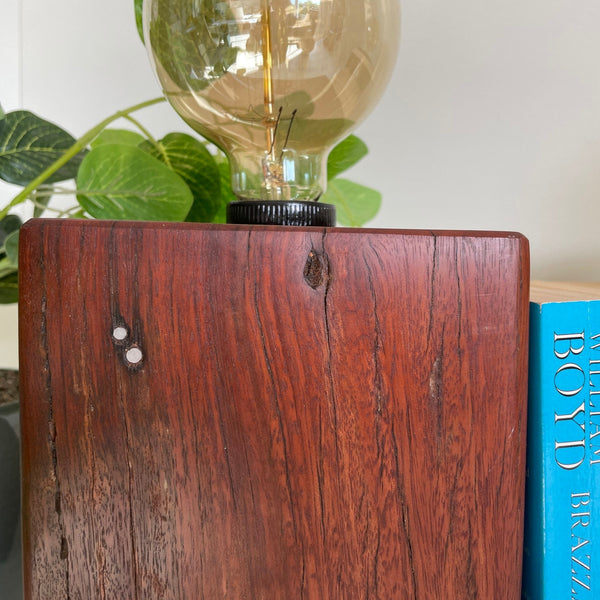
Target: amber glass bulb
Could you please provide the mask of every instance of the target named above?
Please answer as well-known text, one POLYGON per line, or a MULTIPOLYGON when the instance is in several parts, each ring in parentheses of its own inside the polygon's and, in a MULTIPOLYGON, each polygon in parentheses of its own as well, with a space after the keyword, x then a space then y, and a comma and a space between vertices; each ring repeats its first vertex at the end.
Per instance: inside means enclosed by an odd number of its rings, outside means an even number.
POLYGON ((399 0, 144 0, 145 38, 157 76, 170 103, 191 127, 222 149, 230 158, 233 191, 240 199, 285 200, 316 200, 326 189, 326 158, 333 145, 347 135, 370 111, 379 99, 390 77, 396 58, 399 35, 399 0))

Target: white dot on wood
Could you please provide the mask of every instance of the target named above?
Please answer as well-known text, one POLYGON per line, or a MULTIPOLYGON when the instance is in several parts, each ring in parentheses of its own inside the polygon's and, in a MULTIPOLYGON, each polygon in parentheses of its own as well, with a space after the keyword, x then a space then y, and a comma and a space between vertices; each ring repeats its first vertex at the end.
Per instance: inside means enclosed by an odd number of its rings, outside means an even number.
POLYGON ((118 326, 114 328, 113 333, 113 338, 118 341, 122 341, 126 339, 128 335, 127 329, 126 328, 121 326, 118 326))
POLYGON ((143 354, 140 348, 134 347, 127 350, 125 355, 127 360, 130 364, 136 365, 140 363, 143 358, 143 354))

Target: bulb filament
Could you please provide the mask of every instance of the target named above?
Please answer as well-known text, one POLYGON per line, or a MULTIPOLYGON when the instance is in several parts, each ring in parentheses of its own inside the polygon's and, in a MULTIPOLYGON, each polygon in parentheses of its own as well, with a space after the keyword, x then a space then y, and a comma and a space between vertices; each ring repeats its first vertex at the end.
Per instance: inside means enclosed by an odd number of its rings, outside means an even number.
POLYGON ((275 123, 273 131, 271 136, 269 136, 269 141, 270 143, 268 147, 268 153, 270 157, 274 157, 274 146, 275 140, 281 117, 283 109, 282 105, 278 110, 278 114, 275 123))
MULTIPOLYGON (((290 134, 295 117, 297 113, 297 109, 294 109, 292 113, 292 114, 286 136, 279 159, 281 161, 283 157, 283 153, 287 146, 289 140, 290 134)), ((278 121, 277 124, 279 123, 279 119, 283 107, 281 107, 279 113, 278 121)))
POLYGON ((272 55, 271 22, 269 0, 262 0, 262 43, 263 65, 264 105, 264 115, 267 139, 267 147, 273 159, 273 155, 275 142, 275 133, 277 122, 273 119, 274 113, 274 97, 272 77, 273 64, 272 55))

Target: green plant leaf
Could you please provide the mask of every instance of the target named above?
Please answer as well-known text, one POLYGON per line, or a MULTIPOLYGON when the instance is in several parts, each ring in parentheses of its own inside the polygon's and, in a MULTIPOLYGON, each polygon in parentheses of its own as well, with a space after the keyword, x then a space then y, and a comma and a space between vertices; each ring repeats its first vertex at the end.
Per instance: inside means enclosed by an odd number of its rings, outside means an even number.
POLYGON ((143 24, 143 0, 134 0, 134 8, 136 25, 138 33, 142 42, 144 43, 143 24))
POLYGON ((221 198, 221 205, 213 220, 214 223, 226 223, 226 217, 227 207, 230 202, 239 200, 233 192, 231 184, 231 173, 229 161, 223 153, 219 152, 215 157, 218 167, 220 176, 221 198))
POLYGON ((93 141, 90 145, 92 149, 105 144, 122 144, 126 145, 137 146, 146 139, 140 134, 133 131, 122 129, 104 129, 93 141))
POLYGON ((3 254, 0 260, 0 279, 7 275, 16 272, 17 270, 16 266, 12 264, 10 260, 3 254))
MULTIPOLYGON (((15 111, 5 115, 0 133, 0 178, 10 183, 25 186, 55 162, 68 149, 75 143, 75 139, 68 133, 56 125, 47 121, 28 111, 15 111)), ((77 155, 45 181, 49 183, 74 178, 83 157, 83 152, 77 155)))
POLYGON ((10 265, 17 269, 18 265, 18 259, 19 237, 19 230, 14 231, 7 236, 4 245, 4 249, 8 260, 10 265))
POLYGON ((228 69, 236 60, 238 48, 232 45, 232 41, 239 32, 237 22, 228 3, 217 0, 204 0, 200 2, 182 2, 158 3, 154 17, 149 26, 149 39, 155 59, 179 88, 198 91, 207 87, 210 83, 226 74, 228 69))
POLYGON ((327 174, 328 180, 332 179, 353 166, 368 154, 368 149, 365 143, 361 139, 354 135, 350 135, 333 148, 329 155, 327 165, 327 174))
POLYGON ((16 270, 0 278, 0 304, 6 304, 18 302, 18 276, 16 270))
POLYGON ((126 145, 107 144, 91 150, 82 163, 77 176, 78 200, 83 209, 94 218, 105 219, 147 220, 160 221, 183 221, 191 208, 193 199, 191 191, 182 179, 161 162, 139 148, 126 145))
POLYGON ((16 215, 10 214, 0 219, 0 253, 4 251, 5 242, 8 236, 14 232, 19 230, 22 225, 21 219, 16 215))
POLYGON ((337 205, 337 218, 340 225, 355 227, 360 227, 375 217, 380 208, 382 198, 380 193, 372 189, 341 178, 337 178, 330 181, 326 192, 322 197, 321 201, 337 205))
POLYGON ((222 203, 221 196, 220 173, 215 159, 207 149, 204 143, 189 135, 181 133, 172 133, 157 142, 158 146, 148 141, 142 144, 141 148, 166 164, 185 181, 194 196, 193 205, 185 220, 197 222, 211 222, 219 210, 222 203))

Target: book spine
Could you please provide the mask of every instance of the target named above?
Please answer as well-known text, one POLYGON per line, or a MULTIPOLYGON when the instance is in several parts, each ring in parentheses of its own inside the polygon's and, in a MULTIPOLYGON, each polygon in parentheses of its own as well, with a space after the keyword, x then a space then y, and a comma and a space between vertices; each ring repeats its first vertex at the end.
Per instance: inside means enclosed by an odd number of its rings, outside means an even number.
POLYGON ((596 553, 594 543, 600 543, 600 509, 595 506, 600 503, 596 481, 600 478, 600 301, 531 304, 530 374, 526 510, 523 597, 528 600, 551 600, 562 598, 590 600, 600 598, 600 582, 594 572, 593 558, 596 553))

